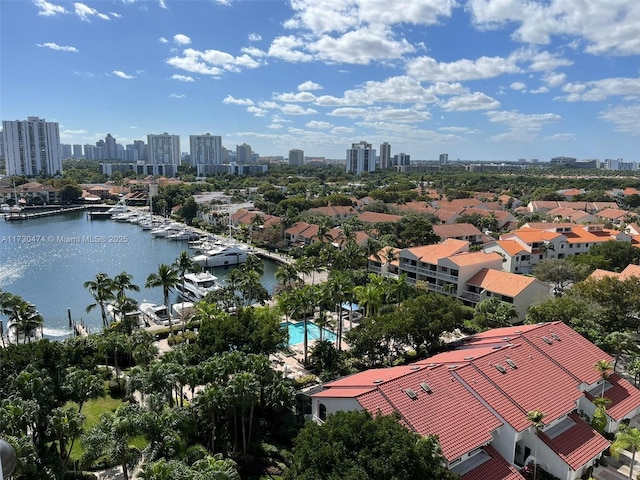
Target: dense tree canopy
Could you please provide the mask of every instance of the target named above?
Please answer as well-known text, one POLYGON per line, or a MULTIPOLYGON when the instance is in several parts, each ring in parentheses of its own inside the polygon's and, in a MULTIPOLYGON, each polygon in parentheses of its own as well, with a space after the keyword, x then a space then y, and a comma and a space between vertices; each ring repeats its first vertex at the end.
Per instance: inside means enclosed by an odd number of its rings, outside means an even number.
POLYGON ((309 422, 295 439, 291 466, 286 478, 293 480, 421 480, 447 480, 459 477, 445 469, 446 460, 442 457, 437 439, 432 437, 422 437, 406 429, 394 416, 382 416, 372 417, 367 411, 337 412, 329 417, 323 426, 309 422))

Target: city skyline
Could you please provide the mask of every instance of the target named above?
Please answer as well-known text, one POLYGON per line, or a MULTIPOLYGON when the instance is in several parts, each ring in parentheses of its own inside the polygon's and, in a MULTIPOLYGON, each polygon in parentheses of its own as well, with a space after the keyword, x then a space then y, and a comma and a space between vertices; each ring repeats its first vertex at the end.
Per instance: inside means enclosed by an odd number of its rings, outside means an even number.
POLYGON ((399 0, 391 12, 385 1, 250 1, 206 0, 188 2, 123 0, 84 2, 36 0, 1 3, 3 62, 1 87, 3 120, 20 120, 35 115, 60 124, 60 141, 64 144, 94 144, 111 133, 122 145, 164 132, 181 137, 180 151, 189 152, 189 136, 207 133, 221 137, 226 148, 246 143, 263 156, 287 156, 291 149, 301 149, 308 156, 344 159, 346 147, 363 140, 377 147, 388 141, 392 157, 404 151, 414 159, 437 159, 443 151, 452 159, 498 161, 537 158, 543 161, 560 156, 638 161, 640 102, 640 7, 635 0, 619 0, 614 4, 589 0, 532 2, 520 0, 399 0))

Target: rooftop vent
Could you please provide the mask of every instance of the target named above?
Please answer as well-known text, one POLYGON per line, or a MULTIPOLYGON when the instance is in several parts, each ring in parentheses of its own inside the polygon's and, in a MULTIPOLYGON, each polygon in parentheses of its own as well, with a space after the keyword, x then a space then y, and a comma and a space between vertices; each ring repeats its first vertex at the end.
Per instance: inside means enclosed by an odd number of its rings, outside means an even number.
POLYGON ((517 364, 511 359, 507 358, 509 359, 506 359, 506 363, 513 369, 515 369, 517 368, 517 364))
POLYGON ((375 384, 379 384, 383 383, 383 380, 379 379, 376 379, 372 382, 375 384))
POLYGON ((425 382, 421 382, 420 385, 423 391, 427 393, 431 393, 433 392, 430 386, 425 382))
POLYGON ((475 358, 472 356, 467 356, 463 358, 465 359, 464 360, 470 361, 468 360, 472 360, 475 358))
POLYGON ((496 364, 494 365, 497 370, 502 373, 506 373, 506 369, 500 364, 496 364))
POLYGON ((418 366, 412 366, 411 365, 410 370, 418 370, 421 368, 418 366))
POLYGON ((513 332, 517 334, 521 334, 524 332, 521 330, 517 330, 513 332))
POLYGON ((449 365, 448 368, 450 370, 455 370, 457 367, 457 365, 449 365))
POLYGON ((551 333, 551 335, 555 340, 560 341, 561 341, 561 338, 555 333, 551 333))
POLYGON ((502 340, 505 341, 509 341, 510 339, 510 337, 502 337, 502 340))
POLYGON ((542 337, 542 340, 546 343, 550 345, 554 344, 553 343, 553 340, 547 337, 542 337))
POLYGON ((407 388, 406 390, 405 388, 405 394, 406 392, 407 396, 413 400, 417 399, 417 393, 413 390, 411 388, 407 388))

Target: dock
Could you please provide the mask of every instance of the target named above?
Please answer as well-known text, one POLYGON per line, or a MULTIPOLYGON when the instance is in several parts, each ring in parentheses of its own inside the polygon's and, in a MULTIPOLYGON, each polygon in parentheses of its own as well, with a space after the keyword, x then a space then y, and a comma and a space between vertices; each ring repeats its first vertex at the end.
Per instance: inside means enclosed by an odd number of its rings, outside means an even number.
POLYGON ((79 206, 63 207, 52 209, 31 213, 26 213, 25 211, 19 212, 8 213, 4 215, 4 220, 9 221, 26 220, 39 218, 57 215, 64 214, 71 212, 85 210, 87 206, 79 206))

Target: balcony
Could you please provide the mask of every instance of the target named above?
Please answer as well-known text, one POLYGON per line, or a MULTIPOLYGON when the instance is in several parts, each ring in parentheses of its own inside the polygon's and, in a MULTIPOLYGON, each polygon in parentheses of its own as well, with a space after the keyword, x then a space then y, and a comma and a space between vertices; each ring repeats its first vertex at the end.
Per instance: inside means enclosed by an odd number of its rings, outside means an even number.
POLYGON ((479 293, 472 292, 468 291, 464 291, 460 293, 460 298, 471 301, 471 302, 478 303, 481 301, 481 294, 479 293))

